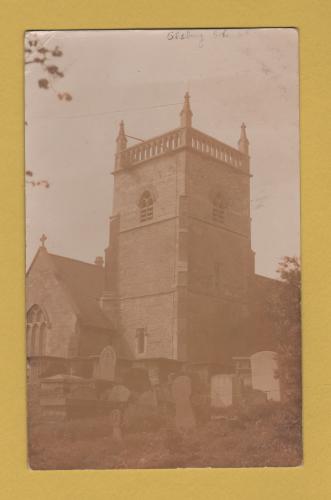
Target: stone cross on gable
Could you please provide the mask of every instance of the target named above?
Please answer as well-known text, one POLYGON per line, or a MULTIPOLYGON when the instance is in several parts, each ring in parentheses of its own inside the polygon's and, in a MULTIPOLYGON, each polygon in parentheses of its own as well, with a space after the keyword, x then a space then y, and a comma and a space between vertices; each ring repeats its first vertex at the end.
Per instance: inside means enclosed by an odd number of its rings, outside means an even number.
POLYGON ((42 243, 42 247, 45 247, 45 243, 47 239, 47 236, 44 234, 43 233, 40 239, 41 243, 42 243))

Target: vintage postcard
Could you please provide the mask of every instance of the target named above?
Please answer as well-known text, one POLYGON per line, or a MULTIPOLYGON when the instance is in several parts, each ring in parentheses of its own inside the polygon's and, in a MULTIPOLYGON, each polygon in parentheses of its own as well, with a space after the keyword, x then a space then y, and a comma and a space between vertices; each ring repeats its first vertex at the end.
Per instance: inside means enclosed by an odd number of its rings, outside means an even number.
POLYGON ((29 464, 32 469, 95 469, 298 466, 302 464, 301 401, 301 371, 299 117, 298 35, 296 29, 221 29, 129 30, 26 32, 25 41, 26 244, 26 336, 29 464))

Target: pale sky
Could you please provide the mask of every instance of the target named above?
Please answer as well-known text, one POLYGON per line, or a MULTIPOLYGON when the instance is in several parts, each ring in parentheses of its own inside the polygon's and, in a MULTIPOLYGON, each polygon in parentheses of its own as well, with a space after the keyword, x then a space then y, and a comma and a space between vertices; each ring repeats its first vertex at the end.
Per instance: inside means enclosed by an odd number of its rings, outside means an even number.
POLYGON ((127 134, 144 140, 179 126, 179 116, 185 91, 190 91, 194 127, 236 148, 242 121, 246 123, 250 144, 252 183, 252 247, 256 254, 256 273, 274 277, 278 261, 285 255, 300 255, 300 225, 298 39, 297 30, 280 28, 239 30, 85 31, 40 32, 47 48, 59 45, 64 54, 57 62, 66 75, 56 85, 58 90, 71 92, 72 102, 61 102, 52 91, 38 88, 37 81, 41 74, 38 65, 28 65, 26 76, 26 169, 32 170, 36 179, 47 179, 51 185, 49 189, 27 185, 26 193, 27 213, 27 266, 40 245, 39 237, 45 232, 48 237, 46 245, 50 252, 90 262, 103 253, 108 241, 108 219, 111 214, 113 178, 110 174, 113 168, 116 137, 120 120, 124 120, 127 134), (173 33, 183 34, 183 39, 177 39, 173 33))

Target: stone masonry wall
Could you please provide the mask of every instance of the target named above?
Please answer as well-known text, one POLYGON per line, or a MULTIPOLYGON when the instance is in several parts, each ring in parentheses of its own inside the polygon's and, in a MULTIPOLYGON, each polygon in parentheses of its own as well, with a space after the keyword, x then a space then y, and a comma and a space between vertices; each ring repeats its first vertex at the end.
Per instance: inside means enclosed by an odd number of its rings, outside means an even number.
POLYGON ((26 309, 29 310, 32 305, 37 304, 45 311, 49 319, 50 327, 47 333, 46 350, 45 355, 62 357, 75 356, 78 352, 72 352, 72 347, 77 345, 77 338, 78 333, 76 327, 77 319, 74 310, 71 306, 69 298, 56 278, 51 260, 46 250, 41 249, 35 259, 27 276, 26 283, 26 309))
POLYGON ((146 161, 132 167, 124 168, 115 174, 113 216, 119 216, 117 258, 112 261, 117 263, 117 297, 119 301, 119 333, 127 356, 136 357, 136 333, 138 328, 146 328, 146 351, 139 357, 168 357, 186 361, 215 361, 226 358, 230 355, 232 339, 238 339, 235 333, 244 319, 247 308, 249 277, 253 271, 250 235, 250 178, 231 167, 197 152, 182 150, 146 161), (152 194, 154 202, 152 221, 140 222, 139 198, 147 189, 152 194), (225 221, 222 225, 213 220, 213 198, 220 191, 225 202, 225 221))
MULTIPOLYGON (((189 218, 188 241, 188 296, 187 309, 188 357, 197 361, 212 360, 216 361, 225 360, 231 355, 232 336, 243 320, 247 309, 249 277, 253 271, 250 238, 250 180, 248 175, 242 175, 233 168, 198 154, 190 152, 187 159, 187 189, 189 218), (224 216, 224 224, 213 219, 213 199, 220 192, 225 203, 224 216)), ((245 335, 244 329, 241 335, 245 335)))
POLYGON ((176 312, 174 301, 174 286, 176 281, 178 206, 179 195, 185 193, 185 160, 183 151, 152 159, 137 166, 126 168, 115 174, 113 215, 119 215, 118 251, 117 260, 117 292, 119 303, 119 334, 123 341, 122 349, 128 357, 137 357, 136 342, 137 329, 146 328, 146 351, 139 357, 174 357, 175 316, 176 312), (142 194, 147 190, 151 193, 154 201, 153 208, 153 219, 144 222, 140 221, 139 201, 142 194))
POLYGON ((104 330, 86 326, 80 326, 79 331, 80 331, 79 340, 79 356, 85 357, 83 356, 99 355, 105 346, 112 344, 112 337, 108 331, 104 330))
POLYGON ((124 341, 122 344, 122 351, 130 358, 174 358, 174 316, 175 312, 174 303, 174 294, 171 292, 166 294, 154 295, 120 300, 120 316, 119 335, 124 341), (146 334, 145 340, 146 344, 146 349, 144 353, 139 354, 136 349, 136 340, 137 328, 146 328, 146 334))

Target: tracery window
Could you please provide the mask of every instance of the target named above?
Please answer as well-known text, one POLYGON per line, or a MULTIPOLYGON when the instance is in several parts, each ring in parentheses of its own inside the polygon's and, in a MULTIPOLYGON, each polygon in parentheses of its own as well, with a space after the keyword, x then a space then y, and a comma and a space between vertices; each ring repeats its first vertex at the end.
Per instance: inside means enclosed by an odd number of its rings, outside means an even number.
POLYGON ((150 192, 149 191, 145 191, 142 195, 139 202, 140 214, 140 222, 144 222, 153 218, 153 199, 150 192))
POLYGON ((29 309, 27 316, 27 352, 28 356, 41 356, 46 354, 46 348, 48 325, 47 317, 40 307, 36 304, 29 309))
POLYGON ((221 195, 217 194, 214 199, 213 204, 213 217, 214 221, 222 223, 224 223, 225 215, 225 204, 223 199, 221 195))

